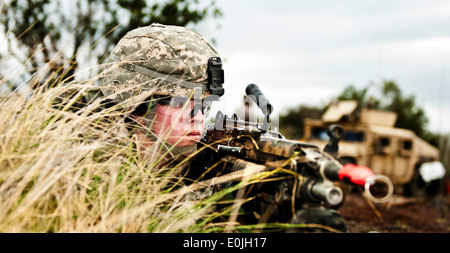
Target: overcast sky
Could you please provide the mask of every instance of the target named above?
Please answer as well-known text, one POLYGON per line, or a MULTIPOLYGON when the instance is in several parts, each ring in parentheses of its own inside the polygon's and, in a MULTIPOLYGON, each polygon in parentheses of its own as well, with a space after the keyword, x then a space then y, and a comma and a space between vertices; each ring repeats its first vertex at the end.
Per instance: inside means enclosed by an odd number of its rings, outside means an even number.
POLYGON ((428 125, 429 130, 450 132, 450 41, 450 1, 424 0, 383 0, 371 1, 349 0, 344 1, 326 0, 315 1, 307 0, 217 0, 217 4, 224 13, 223 17, 213 22, 221 25, 219 29, 210 28, 203 31, 208 36, 214 37, 217 42, 216 47, 224 61, 226 91, 221 109, 228 113, 234 110, 244 94, 246 85, 250 83, 258 84, 277 110, 282 113, 301 104, 323 106, 350 84, 360 88, 374 82, 373 92, 378 91, 383 79, 393 80, 399 85, 405 96, 414 95, 417 103, 424 108, 430 121, 428 125))

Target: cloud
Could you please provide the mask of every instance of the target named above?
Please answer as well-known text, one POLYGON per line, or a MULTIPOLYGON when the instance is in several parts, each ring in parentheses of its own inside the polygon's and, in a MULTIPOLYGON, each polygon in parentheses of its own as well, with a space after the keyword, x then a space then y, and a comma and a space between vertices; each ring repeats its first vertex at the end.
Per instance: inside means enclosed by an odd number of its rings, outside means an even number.
MULTIPOLYGON (((444 101, 450 99, 450 88, 443 90, 443 86, 450 82, 450 20, 450 2, 414 0, 408 1, 358 1, 354 0, 342 1, 245 1, 219 0, 218 4, 224 12, 220 30, 216 31, 217 49, 226 60, 224 64, 226 78, 226 100, 236 104, 241 97, 232 95, 243 90, 248 83, 255 82, 275 100, 274 105, 282 111, 300 104, 321 105, 337 95, 350 83, 358 87, 366 86, 371 82, 381 84, 381 79, 389 79, 397 82, 405 95, 414 95, 419 103, 424 106, 430 120, 430 127, 434 131, 439 130, 440 114, 445 114, 450 118, 444 101)), ((444 131, 450 131, 450 124, 445 124, 444 131)))

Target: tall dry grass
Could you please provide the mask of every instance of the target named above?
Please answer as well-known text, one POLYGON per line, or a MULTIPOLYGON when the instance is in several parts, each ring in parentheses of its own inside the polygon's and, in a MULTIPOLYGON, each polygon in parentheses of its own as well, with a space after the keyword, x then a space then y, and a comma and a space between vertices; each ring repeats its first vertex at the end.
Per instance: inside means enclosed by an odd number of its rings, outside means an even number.
MULTIPOLYGON (((163 167, 157 166, 161 156, 156 147, 147 150, 149 159, 143 159, 143 155, 126 128, 124 117, 130 111, 101 107, 100 98, 76 110, 72 109, 89 88, 95 88, 93 79, 82 84, 69 84, 59 83, 56 87, 48 88, 48 82, 30 93, 16 91, 0 99, 0 232, 200 232, 220 231, 231 224, 214 224, 213 220, 222 212, 214 208, 214 203, 231 191, 238 189, 240 185, 200 198, 192 198, 193 193, 204 187, 200 182, 189 187, 182 186, 180 174, 181 166, 163 167), (66 95, 72 91, 71 97, 66 95)), ((4 79, 0 85, 6 85, 4 79)))

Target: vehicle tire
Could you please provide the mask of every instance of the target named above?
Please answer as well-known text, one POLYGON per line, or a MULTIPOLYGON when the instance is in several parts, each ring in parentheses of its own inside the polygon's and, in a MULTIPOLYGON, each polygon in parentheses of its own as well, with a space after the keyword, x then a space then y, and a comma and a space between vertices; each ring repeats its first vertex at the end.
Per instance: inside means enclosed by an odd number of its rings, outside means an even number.
POLYGON ((439 179, 433 180, 427 183, 423 179, 419 172, 418 167, 416 167, 412 178, 410 182, 404 186, 404 190, 405 196, 412 197, 437 196, 440 192, 442 192, 443 183, 442 179, 439 179))
POLYGON ((426 188, 426 184, 419 173, 418 166, 416 166, 415 170, 414 168, 414 173, 412 177, 410 182, 404 185, 404 195, 408 197, 421 197, 425 196, 426 188))
POLYGON ((433 180, 427 184, 426 189, 426 194, 431 196, 435 196, 443 192, 443 180, 441 179, 435 179, 437 180, 433 180))

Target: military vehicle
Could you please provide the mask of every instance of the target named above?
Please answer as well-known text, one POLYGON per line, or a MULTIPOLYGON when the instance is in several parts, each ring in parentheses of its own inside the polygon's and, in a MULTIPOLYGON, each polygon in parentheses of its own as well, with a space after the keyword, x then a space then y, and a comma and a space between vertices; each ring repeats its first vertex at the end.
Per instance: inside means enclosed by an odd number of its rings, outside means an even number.
POLYGON ((328 127, 333 124, 338 124, 342 126, 345 132, 339 143, 337 156, 343 164, 350 163, 369 167, 374 173, 386 175, 391 180, 395 187, 395 193, 410 196, 434 195, 440 192, 446 170, 439 161, 439 150, 422 139, 416 136, 413 131, 394 127, 397 117, 397 113, 366 108, 358 109, 358 103, 352 99, 333 103, 329 107, 323 114, 321 119, 304 119, 304 135, 302 140, 323 148, 329 141, 328 127))

